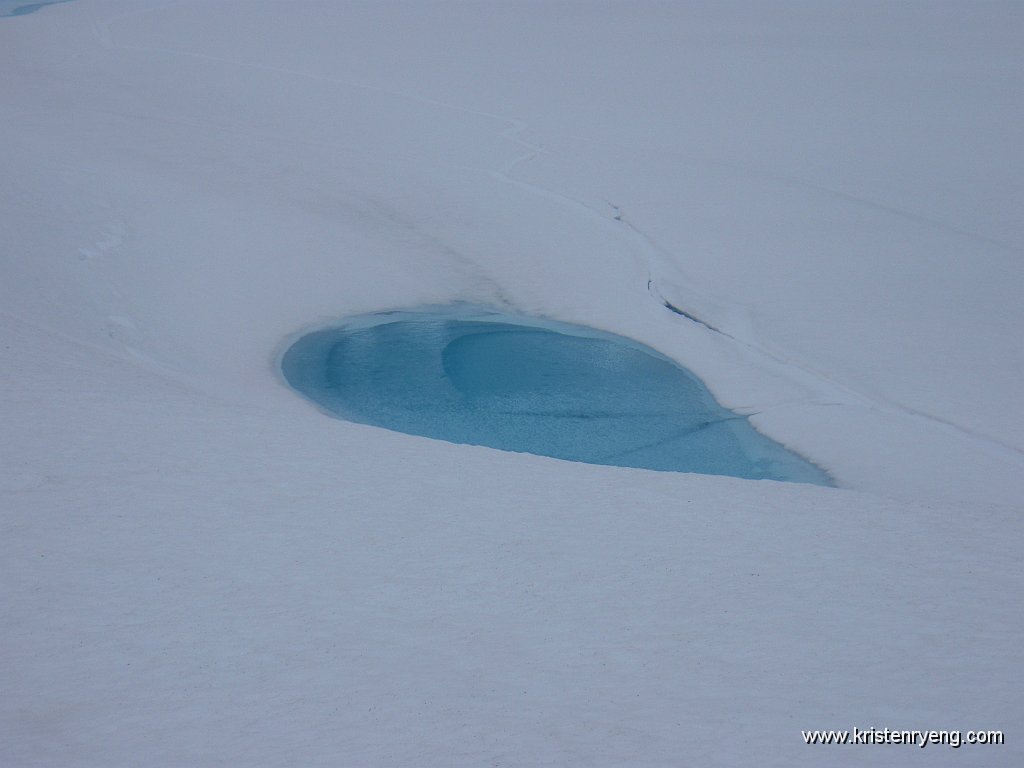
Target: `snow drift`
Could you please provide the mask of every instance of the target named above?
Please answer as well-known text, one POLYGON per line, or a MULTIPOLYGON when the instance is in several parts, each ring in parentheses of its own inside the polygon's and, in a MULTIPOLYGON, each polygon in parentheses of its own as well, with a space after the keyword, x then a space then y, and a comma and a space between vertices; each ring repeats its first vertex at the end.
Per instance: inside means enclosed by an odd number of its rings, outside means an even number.
POLYGON ((800 4, 387 4, 75 0, 0 21, 0 288, 3 631, 0 761, 13 765, 578 765, 1019 764, 1021 590, 1022 367, 1019 7, 1011 3, 800 4), (448 444, 327 419, 285 387, 272 361, 287 334, 346 315, 456 301, 577 323, 633 338, 693 369, 726 407, 749 413, 759 430, 828 468, 841 489, 593 466, 448 444), (1004 728, 1005 747, 804 747, 800 729, 857 727, 1004 728))

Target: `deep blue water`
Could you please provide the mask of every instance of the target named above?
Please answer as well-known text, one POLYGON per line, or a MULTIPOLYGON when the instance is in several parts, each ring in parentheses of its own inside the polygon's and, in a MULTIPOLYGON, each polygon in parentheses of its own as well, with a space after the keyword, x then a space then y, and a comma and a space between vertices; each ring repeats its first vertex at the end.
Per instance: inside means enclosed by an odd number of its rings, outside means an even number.
POLYGON ((0 0, 0 17, 7 17, 27 15, 49 5, 68 2, 71 0, 42 0, 34 2, 27 2, 24 0, 0 0))
POLYGON ((698 378, 660 353, 628 339, 579 327, 494 315, 448 312, 401 312, 354 319, 345 326, 311 332, 294 341, 280 363, 287 383, 328 412, 343 419, 416 435, 597 464, 829 484, 826 473, 755 430, 746 418, 720 406, 698 378))

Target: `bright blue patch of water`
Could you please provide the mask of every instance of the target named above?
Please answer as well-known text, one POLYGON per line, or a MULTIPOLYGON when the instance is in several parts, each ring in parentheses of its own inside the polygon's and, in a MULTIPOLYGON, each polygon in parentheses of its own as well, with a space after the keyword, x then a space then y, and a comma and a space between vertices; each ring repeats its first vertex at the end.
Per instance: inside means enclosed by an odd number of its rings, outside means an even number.
POLYGON ((34 12, 44 7, 55 4, 68 2, 71 0, 41 0, 34 2, 25 2, 25 0, 0 0, 0 17, 4 17, 23 16, 34 12))
POLYGON ((756 431, 745 417, 721 407, 699 379, 663 355, 632 340, 579 327, 504 316, 449 312, 399 312, 354 319, 345 326, 312 332, 299 338, 284 354, 281 365, 288 384, 334 416, 405 433, 589 463, 830 485, 824 471, 756 431))

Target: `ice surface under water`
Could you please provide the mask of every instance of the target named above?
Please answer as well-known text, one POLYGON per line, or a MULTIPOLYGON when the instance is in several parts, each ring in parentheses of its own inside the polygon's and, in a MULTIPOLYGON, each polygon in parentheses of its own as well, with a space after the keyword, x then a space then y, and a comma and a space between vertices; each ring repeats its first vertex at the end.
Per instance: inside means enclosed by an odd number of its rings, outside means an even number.
POLYGON ((26 0, 0 0, 0 18, 5 17, 20 16, 29 14, 49 5, 64 3, 71 0, 40 0, 33 2, 26 0))
POLYGON ((347 420, 457 443, 472 444, 596 464, 828 484, 824 471, 756 431, 744 417, 720 406, 699 378, 661 354, 632 340, 580 327, 502 315, 449 311, 395 312, 356 318, 342 326, 308 333, 293 343, 282 356, 282 372, 291 386, 331 414, 347 420))

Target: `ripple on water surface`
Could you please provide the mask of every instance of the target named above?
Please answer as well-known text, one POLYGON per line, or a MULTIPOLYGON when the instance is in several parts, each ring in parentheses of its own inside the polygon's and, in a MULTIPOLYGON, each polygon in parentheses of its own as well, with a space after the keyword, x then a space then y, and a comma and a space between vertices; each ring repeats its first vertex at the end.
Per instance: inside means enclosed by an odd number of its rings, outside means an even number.
POLYGON ((298 339, 285 352, 281 364, 286 381, 296 390, 339 418, 416 435, 595 464, 829 484, 824 471, 755 430, 746 418, 720 406, 700 380, 667 357, 632 340, 580 327, 522 318, 447 310, 443 312, 395 312, 353 319, 342 326, 311 332, 298 339))

